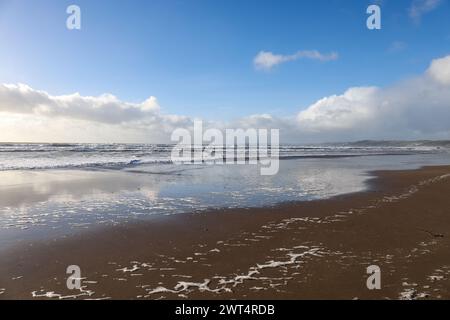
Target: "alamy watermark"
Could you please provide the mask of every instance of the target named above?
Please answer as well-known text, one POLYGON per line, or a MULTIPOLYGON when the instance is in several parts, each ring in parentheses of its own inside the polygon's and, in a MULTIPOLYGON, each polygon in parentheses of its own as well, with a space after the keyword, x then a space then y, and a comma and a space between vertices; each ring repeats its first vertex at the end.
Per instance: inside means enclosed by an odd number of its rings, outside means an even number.
MULTIPOLYGON (((77 5, 72 4, 67 7, 66 12, 69 15, 66 20, 66 25, 67 29, 72 30, 81 30, 81 8, 77 5)), ((366 25, 369 30, 381 30, 381 9, 379 5, 372 4, 368 6, 366 12, 369 16, 366 21, 366 25)))
POLYGON ((370 265, 372 266, 367 267, 366 273, 370 275, 367 279, 366 281, 366 285, 369 290, 380 290, 381 288, 381 270, 379 266, 375 265, 370 265))
POLYGON ((171 159, 173 163, 178 164, 187 163, 200 164, 204 163, 209 164, 245 164, 260 165, 260 174, 265 176, 278 174, 279 168, 279 129, 256 129, 252 128, 248 129, 225 129, 224 131, 214 128, 204 129, 202 121, 194 121, 193 132, 183 128, 176 129, 171 136, 171 141, 176 143, 171 153, 171 159))
POLYGON ((381 28, 381 9, 379 5, 371 5, 367 8, 366 13, 370 15, 367 19, 366 24, 368 29, 371 30, 380 30, 381 28))
POLYGON ((70 276, 67 278, 66 285, 69 290, 80 290, 82 286, 81 285, 81 270, 79 266, 77 265, 71 265, 67 267, 66 272, 70 276))
MULTIPOLYGON (((69 15, 66 20, 66 25, 67 29, 72 30, 81 30, 81 8, 77 5, 72 4, 67 7, 66 12, 69 15)), ((366 21, 366 25, 369 30, 381 30, 381 9, 379 5, 372 4, 368 6, 366 12, 369 16, 366 21)))
POLYGON ((66 12, 69 16, 67 17, 66 24, 67 29, 72 30, 81 30, 81 10, 79 6, 75 5, 71 5, 67 7, 66 12))

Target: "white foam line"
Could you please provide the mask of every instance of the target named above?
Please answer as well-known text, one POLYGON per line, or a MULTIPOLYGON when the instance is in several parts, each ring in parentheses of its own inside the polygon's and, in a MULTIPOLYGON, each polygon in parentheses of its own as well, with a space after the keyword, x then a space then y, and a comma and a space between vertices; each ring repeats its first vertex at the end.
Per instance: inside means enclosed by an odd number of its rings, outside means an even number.
POLYGON ((416 300, 421 298, 425 298, 429 296, 429 294, 425 293, 421 293, 417 291, 417 290, 413 288, 408 288, 410 289, 405 289, 404 291, 400 293, 400 295, 399 299, 402 300, 416 300))
POLYGON ((319 252, 319 248, 313 248, 311 249, 306 251, 302 253, 298 254, 289 253, 288 255, 291 259, 287 261, 273 261, 273 260, 261 265, 259 263, 257 266, 258 269, 273 268, 289 265, 297 263, 297 259, 304 256, 309 254, 310 255, 321 256, 316 254, 318 250, 319 252))
POLYGON ((125 278, 113 278, 113 280, 120 281, 127 281, 127 279, 125 278))
MULTIPOLYGON (((407 191, 399 195, 395 196, 387 196, 382 199, 382 202, 397 202, 398 200, 402 200, 408 198, 412 195, 419 191, 419 189, 416 185, 412 185, 407 191)), ((450 178, 450 174, 446 174, 439 176, 425 180, 422 181, 418 183, 418 186, 427 186, 445 179, 450 178)))
POLYGON ((33 298, 58 298, 59 300, 68 299, 75 299, 83 296, 87 296, 89 297, 95 294, 95 292, 91 290, 86 290, 86 286, 82 286, 79 290, 80 292, 79 294, 69 295, 64 296, 53 291, 51 291, 43 293, 38 293, 38 291, 34 291, 31 293, 33 298))
MULTIPOLYGON (((226 277, 216 276, 213 279, 221 279, 218 281, 219 287, 215 289, 211 289, 209 286, 211 279, 204 279, 203 282, 191 282, 179 281, 172 290, 162 286, 159 286, 154 289, 146 289, 149 295, 164 293, 171 293, 180 294, 195 288, 201 292, 211 292, 215 293, 228 292, 232 292, 231 288, 226 288, 230 284, 233 288, 243 283, 248 280, 259 280, 274 280, 269 278, 254 277, 260 273, 260 271, 267 268, 275 268, 298 263, 298 259, 308 255, 321 257, 318 253, 321 248, 315 247, 298 254, 293 253, 288 253, 287 256, 291 258, 286 261, 270 261, 264 264, 258 264, 250 268, 247 274, 237 275, 232 278, 228 279, 226 277)), ((144 288, 149 286, 139 286, 144 288)), ((303 248, 303 246, 298 246, 299 248, 303 248)))
POLYGON ((212 280, 206 279, 205 279, 203 283, 187 282, 181 281, 183 282, 178 282, 174 289, 177 291, 181 292, 193 287, 199 288, 197 289, 202 292, 205 291, 214 292, 218 292, 221 290, 219 289, 210 289, 208 286, 211 281, 212 280))
POLYGON ((250 290, 260 291, 265 290, 267 290, 267 288, 262 287, 258 287, 254 286, 256 287, 251 287, 250 290))
POLYGON ((160 286, 152 290, 149 290, 148 293, 150 295, 158 293, 178 293, 177 291, 168 289, 164 287, 160 286))
POLYGON ((109 300, 113 298, 110 297, 101 297, 103 298, 88 299, 85 300, 99 300, 97 301, 104 300, 109 300))
POLYGON ((434 281, 440 281, 444 279, 444 276, 436 275, 432 275, 428 277, 429 280, 434 281))
POLYGON ((134 266, 130 268, 126 267, 120 269, 116 269, 116 271, 121 271, 125 273, 131 273, 136 271, 140 269, 138 265, 132 265, 134 266))

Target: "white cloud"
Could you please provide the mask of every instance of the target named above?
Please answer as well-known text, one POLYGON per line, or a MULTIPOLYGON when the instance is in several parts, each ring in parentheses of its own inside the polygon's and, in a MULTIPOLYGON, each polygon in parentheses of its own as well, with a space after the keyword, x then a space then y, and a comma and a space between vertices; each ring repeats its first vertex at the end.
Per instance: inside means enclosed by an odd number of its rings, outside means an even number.
POLYGON ((386 88, 366 87, 349 88, 343 95, 335 95, 323 98, 299 113, 297 119, 300 131, 306 136, 314 135, 321 140, 327 139, 340 140, 377 139, 377 138, 390 139, 450 138, 450 75, 450 56, 439 59, 433 60, 429 68, 423 75, 386 88))
POLYGON ((433 60, 430 67, 427 72, 434 80, 444 85, 450 86, 450 56, 447 56, 447 57, 440 59, 433 60))
POLYGON ((438 7, 442 2, 442 0, 413 0, 413 1, 409 9, 409 15, 414 21, 419 22, 421 18, 423 15, 432 11, 438 7))
POLYGON ((345 130, 352 129, 360 123, 372 120, 375 115, 375 111, 374 104, 379 93, 379 89, 372 87, 360 87, 358 88, 351 88, 341 95, 335 95, 324 98, 318 101, 305 110, 299 113, 297 119, 303 130, 314 132, 320 132, 326 130, 345 130))
POLYGON ((329 54, 323 54, 316 50, 307 50, 303 51, 299 51, 294 54, 290 55, 273 54, 272 52, 260 51, 256 56, 253 61, 255 68, 259 70, 270 70, 277 65, 281 64, 286 62, 293 61, 300 59, 310 59, 322 61, 330 61, 338 59, 338 54, 334 52, 329 54))
POLYGON ((255 115, 240 119, 232 124, 236 126, 263 128, 280 128, 281 141, 295 143, 335 141, 351 141, 369 139, 403 139, 407 140, 420 139, 450 139, 450 73, 450 55, 432 61, 428 69, 421 75, 384 88, 374 87, 355 87, 347 89, 344 93, 327 96, 317 101, 298 113, 295 117, 282 118, 265 114, 255 115))
POLYGON ((44 91, 35 90, 28 86, 23 84, 4 84, 0 86, 0 112, 9 112, 40 115, 51 117, 68 117, 83 120, 91 120, 106 123, 119 123, 136 120, 155 115, 159 112, 159 106, 155 97, 151 97, 142 103, 138 104, 129 103, 121 101, 111 94, 106 94, 96 97, 86 96, 82 96, 78 93, 69 95, 53 96, 44 91))
MULTIPOLYGON (((258 114, 245 117, 227 123, 218 121, 204 123, 204 127, 227 128, 280 128, 281 141, 294 143, 372 139, 403 139, 450 138, 450 56, 432 60, 428 69, 421 75, 384 88, 374 87, 353 87, 340 94, 331 95, 320 99, 295 115, 288 117, 279 117, 269 114, 258 114)), ((0 85, 0 141, 100 142, 141 142, 145 143, 170 142, 170 136, 175 128, 192 128, 193 119, 187 116, 163 114, 154 96, 141 103, 124 102, 109 94, 93 97, 76 94, 57 96, 33 89, 25 85, 0 85)))
POLYGON ((184 116, 162 114, 157 99, 152 96, 141 103, 133 103, 122 101, 110 94, 105 94, 96 97, 88 96, 83 96, 78 93, 67 95, 53 96, 46 92, 37 90, 23 84, 0 84, 0 112, 1 116, 0 127, 2 141, 67 141, 71 142, 84 141, 105 142, 118 141, 122 142, 129 141, 153 142, 166 141, 171 132, 178 127, 189 127, 193 121, 188 117, 184 116))

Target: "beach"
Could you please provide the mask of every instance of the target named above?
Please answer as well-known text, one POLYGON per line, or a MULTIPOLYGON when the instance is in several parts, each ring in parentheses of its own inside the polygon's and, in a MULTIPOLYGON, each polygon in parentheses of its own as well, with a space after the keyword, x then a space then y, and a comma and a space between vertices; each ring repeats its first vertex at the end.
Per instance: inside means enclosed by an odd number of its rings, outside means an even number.
POLYGON ((430 166, 412 170, 388 170, 371 172, 366 190, 306 201, 289 201, 272 205, 237 208, 221 208, 168 215, 154 215, 142 220, 131 220, 113 224, 96 224, 92 227, 37 234, 25 229, 19 232, 21 241, 6 242, 0 254, 0 299, 347 299, 450 299, 450 240, 448 232, 450 228, 450 166, 430 166), (81 270, 82 288, 74 290, 68 290, 66 268, 76 264, 81 270), (369 290, 366 285, 367 268, 372 265, 379 266, 381 274, 381 290, 369 290))
POLYGON ((284 318, 305 312, 298 300, 450 300, 450 32, 450 0, 362 1, 107 1, 79 1, 75 3, 0 0, 0 116, 0 301, 142 300, 151 317, 180 317, 263 316, 284 318))

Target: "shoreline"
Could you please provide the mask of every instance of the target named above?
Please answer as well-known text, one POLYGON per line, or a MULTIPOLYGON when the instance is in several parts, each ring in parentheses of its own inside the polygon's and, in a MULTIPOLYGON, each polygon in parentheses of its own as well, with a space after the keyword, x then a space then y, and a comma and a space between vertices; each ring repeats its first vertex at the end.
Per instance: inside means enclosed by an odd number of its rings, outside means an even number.
POLYGON ((450 247, 447 231, 450 226, 450 215, 444 212, 450 205, 445 195, 450 189, 450 165, 413 170, 369 172, 368 190, 334 197, 329 199, 293 202, 262 208, 222 209, 191 214, 179 214, 150 218, 148 222, 134 222, 124 225, 81 232, 64 240, 40 242, 18 246, 4 254, 0 263, 1 286, 0 299, 28 299, 41 298, 186 299, 343 299, 450 298, 450 258, 446 253, 450 247), (85 287, 78 291, 70 291, 65 287, 66 267, 75 264, 80 266, 85 287), (371 291, 366 288, 366 266, 379 263, 382 274, 382 290, 371 291))

